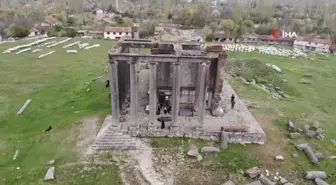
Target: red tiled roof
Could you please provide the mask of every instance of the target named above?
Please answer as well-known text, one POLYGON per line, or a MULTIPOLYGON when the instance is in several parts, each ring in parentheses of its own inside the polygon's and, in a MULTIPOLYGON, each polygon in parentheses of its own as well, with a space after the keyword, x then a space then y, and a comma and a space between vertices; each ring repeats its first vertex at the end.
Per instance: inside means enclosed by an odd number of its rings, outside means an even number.
POLYGON ((314 42, 312 43, 326 44, 331 45, 332 43, 332 41, 327 39, 322 39, 311 37, 298 37, 295 39, 299 41, 314 42))
POLYGON ((330 46, 330 50, 336 51, 336 44, 333 44, 330 46))
POLYGON ((46 16, 45 21, 46 23, 51 24, 56 24, 60 22, 55 18, 51 16, 46 16))
POLYGON ((34 27, 32 27, 30 31, 31 32, 40 32, 38 28, 34 27))
POLYGON ((130 27, 106 27, 104 30, 104 32, 131 32, 132 30, 132 28, 130 27))

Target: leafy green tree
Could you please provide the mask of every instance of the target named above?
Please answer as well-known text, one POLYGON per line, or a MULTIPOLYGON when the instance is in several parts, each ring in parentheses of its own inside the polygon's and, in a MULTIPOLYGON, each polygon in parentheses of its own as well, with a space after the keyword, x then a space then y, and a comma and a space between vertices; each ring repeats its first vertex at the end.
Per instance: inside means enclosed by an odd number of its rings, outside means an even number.
POLYGON ((224 33, 228 33, 231 34, 233 32, 235 25, 235 23, 230 19, 226 19, 221 21, 219 27, 221 28, 219 29, 226 32, 224 33))
POLYGON ((211 29, 214 34, 216 32, 218 28, 218 24, 215 22, 211 22, 209 25, 209 26, 211 29))
POLYGON ((14 37, 21 37, 19 38, 25 37, 29 35, 29 29, 23 26, 19 25, 18 25, 13 24, 9 25, 9 27, 5 29, 5 32, 7 36, 14 37))

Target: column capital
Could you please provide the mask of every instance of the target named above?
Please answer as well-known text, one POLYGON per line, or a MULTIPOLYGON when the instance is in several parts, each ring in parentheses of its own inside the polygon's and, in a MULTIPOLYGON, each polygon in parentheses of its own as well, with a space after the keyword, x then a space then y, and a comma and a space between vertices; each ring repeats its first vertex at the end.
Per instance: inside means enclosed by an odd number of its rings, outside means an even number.
POLYGON ((131 60, 133 61, 129 61, 126 63, 130 64, 134 64, 138 63, 137 60, 131 60))
POLYGON ((158 62, 152 61, 150 62, 149 63, 149 64, 154 65, 158 65, 158 62))
POLYGON ((118 61, 115 59, 109 59, 109 61, 108 62, 112 64, 118 64, 118 61))
POLYGON ((179 66, 182 64, 179 62, 173 62, 174 65, 179 66))
POLYGON ((201 62, 200 64, 203 66, 208 66, 212 63, 209 61, 205 61, 207 62, 201 62))

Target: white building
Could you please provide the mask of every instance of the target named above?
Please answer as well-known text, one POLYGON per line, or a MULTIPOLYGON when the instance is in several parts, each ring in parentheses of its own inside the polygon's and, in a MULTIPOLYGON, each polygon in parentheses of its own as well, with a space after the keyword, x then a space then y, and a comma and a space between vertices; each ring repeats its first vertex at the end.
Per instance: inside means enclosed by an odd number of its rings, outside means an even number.
POLYGON ((297 37, 294 41, 294 45, 293 43, 294 48, 296 48, 304 50, 309 50, 319 52, 323 52, 328 53, 332 42, 331 40, 314 38, 312 37, 297 37))
POLYGON ((36 27, 32 27, 32 29, 30 31, 29 37, 34 37, 40 35, 41 35, 41 33, 36 27))
POLYGON ((104 30, 104 39, 118 40, 124 36, 131 36, 131 34, 132 28, 130 27, 106 27, 104 30))

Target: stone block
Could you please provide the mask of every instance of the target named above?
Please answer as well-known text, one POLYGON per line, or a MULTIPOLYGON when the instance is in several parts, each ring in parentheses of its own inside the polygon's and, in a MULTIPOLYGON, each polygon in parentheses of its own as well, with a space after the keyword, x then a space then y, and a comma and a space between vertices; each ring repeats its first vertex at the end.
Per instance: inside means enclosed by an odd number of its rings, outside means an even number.
POLYGON ((220 152, 220 149, 215 147, 203 147, 201 150, 201 152, 206 153, 216 153, 220 152))
POLYGON ((261 173, 261 171, 258 167, 254 167, 249 169, 246 171, 246 173, 250 178, 254 178, 258 177, 261 173))
POLYGON ((55 167, 50 167, 47 172, 45 176, 45 180, 54 180, 55 179, 54 174, 55 167))

